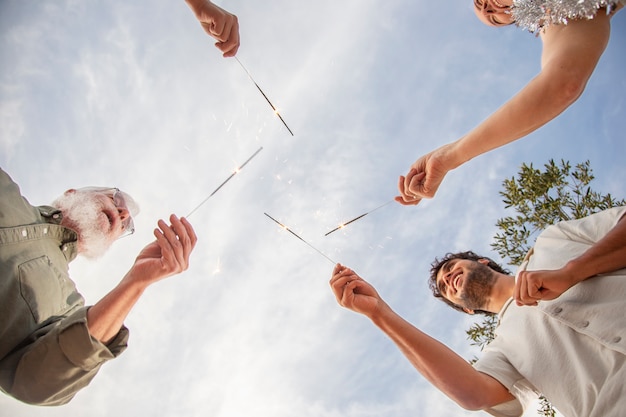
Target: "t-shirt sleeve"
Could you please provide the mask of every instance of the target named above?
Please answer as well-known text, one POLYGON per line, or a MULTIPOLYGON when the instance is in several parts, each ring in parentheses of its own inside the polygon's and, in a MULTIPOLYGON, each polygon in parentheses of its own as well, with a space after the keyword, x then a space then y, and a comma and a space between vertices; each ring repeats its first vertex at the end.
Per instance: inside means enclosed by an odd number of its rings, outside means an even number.
POLYGON ((530 385, 517 371, 502 354, 487 347, 478 361, 474 363, 474 368, 479 371, 492 377, 501 383, 516 399, 500 404, 483 411, 497 417, 517 417, 522 416, 526 407, 538 396, 530 385))

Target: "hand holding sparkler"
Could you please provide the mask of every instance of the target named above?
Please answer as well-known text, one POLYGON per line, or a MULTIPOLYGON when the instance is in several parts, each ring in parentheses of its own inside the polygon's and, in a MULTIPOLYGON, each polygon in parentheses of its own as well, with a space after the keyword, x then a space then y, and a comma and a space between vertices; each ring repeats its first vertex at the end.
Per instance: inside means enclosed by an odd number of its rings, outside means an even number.
POLYGON ((412 164, 406 176, 400 176, 398 186, 401 195, 394 199, 402 205, 416 205, 424 198, 433 198, 445 176, 449 171, 458 167, 461 163, 459 158, 464 159, 455 148, 459 145, 453 144, 446 144, 427 154, 419 158, 416 162, 412 164))
POLYGON ((240 45, 238 17, 234 15, 207 0, 185 0, 194 13, 206 33, 218 41, 214 44, 223 54, 224 57, 231 57, 235 56, 240 45))
POLYGON ((364 280, 351 269, 340 264, 337 264, 334 269, 330 284, 337 301, 341 306, 371 318, 377 313, 386 305, 373 286, 364 280))

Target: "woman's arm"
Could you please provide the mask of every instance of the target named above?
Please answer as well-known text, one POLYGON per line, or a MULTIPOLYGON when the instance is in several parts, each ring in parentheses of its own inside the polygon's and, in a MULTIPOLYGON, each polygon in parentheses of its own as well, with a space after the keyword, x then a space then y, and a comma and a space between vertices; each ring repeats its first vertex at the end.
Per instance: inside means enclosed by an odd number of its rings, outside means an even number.
POLYGON ((441 147, 417 160, 411 167, 406 177, 402 176, 399 186, 401 196, 395 199, 402 204, 409 205, 417 204, 423 198, 433 198, 446 173, 475 157, 516 140, 532 132, 552 120, 578 99, 585 87, 607 45, 610 35, 610 17, 600 11, 594 19, 573 21, 566 25, 551 25, 542 33, 543 49, 541 60, 542 66, 540 73, 535 77, 517 94, 471 131, 455 142, 441 147))

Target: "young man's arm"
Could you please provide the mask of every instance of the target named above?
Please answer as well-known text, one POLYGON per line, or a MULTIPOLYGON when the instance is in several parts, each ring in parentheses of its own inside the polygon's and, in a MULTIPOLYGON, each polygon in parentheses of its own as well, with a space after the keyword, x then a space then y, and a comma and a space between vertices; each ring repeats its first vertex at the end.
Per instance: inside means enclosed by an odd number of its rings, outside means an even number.
POLYGON ((536 305, 538 301, 555 299, 568 289, 578 283, 594 276, 626 268, 626 214, 623 214, 614 227, 581 255, 571 260, 561 268, 556 270, 524 271, 519 273, 515 289, 515 299, 519 305, 536 305))
POLYGON ((412 364, 427 380, 462 407, 471 410, 478 410, 488 408, 509 401, 514 398, 502 384, 493 378, 476 370, 466 361, 440 342, 417 329, 393 311, 380 297, 373 287, 348 268, 336 265, 330 284, 340 305, 366 316, 393 341, 412 364))

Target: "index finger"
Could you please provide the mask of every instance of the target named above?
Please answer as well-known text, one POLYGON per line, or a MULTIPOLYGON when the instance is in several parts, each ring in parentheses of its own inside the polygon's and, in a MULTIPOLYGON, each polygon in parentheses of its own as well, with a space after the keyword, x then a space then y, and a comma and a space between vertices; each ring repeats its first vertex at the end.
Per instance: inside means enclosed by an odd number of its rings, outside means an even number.
POLYGON ((218 39, 221 40, 214 45, 222 52, 224 57, 230 57, 235 56, 238 50, 240 43, 238 25, 236 21, 231 27, 228 36, 223 37, 223 39, 218 39))
POLYGON ((527 271, 521 271, 516 275, 515 284, 514 297, 516 301, 517 305, 522 305, 533 306, 537 305, 539 299, 531 295, 529 291, 529 283, 527 277, 528 274, 527 271))
POLYGON ((405 191, 405 193, 408 192, 412 178, 417 174, 417 170, 415 168, 411 168, 404 179, 403 188, 405 191))
POLYGON ((401 195, 395 198, 395 202, 396 201, 403 205, 415 205, 419 203, 421 199, 413 196, 409 196, 404 189, 405 177, 400 175, 398 184, 398 188, 401 194, 401 195))
POLYGON ((333 276, 337 274, 342 271, 345 267, 339 263, 337 263, 334 268, 333 271, 333 276))
POLYGON ((197 241, 197 236, 194 229, 190 223, 185 217, 181 217, 180 220, 182 224, 183 224, 190 239, 193 248, 197 241))

